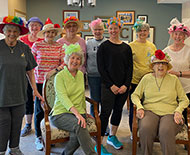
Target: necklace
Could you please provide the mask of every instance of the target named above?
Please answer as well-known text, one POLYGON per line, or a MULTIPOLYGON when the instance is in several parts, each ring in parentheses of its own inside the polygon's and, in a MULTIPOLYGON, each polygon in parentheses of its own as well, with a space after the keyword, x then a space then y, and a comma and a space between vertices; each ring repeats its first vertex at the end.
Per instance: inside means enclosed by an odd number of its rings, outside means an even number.
POLYGON ((11 47, 13 46, 8 46, 10 50, 10 53, 14 53, 14 50, 16 46, 11 47))
POLYGON ((156 84, 157 86, 159 91, 159 93, 163 82, 163 81, 165 77, 166 76, 163 77, 161 81, 160 86, 158 84, 156 76, 155 77, 156 84))

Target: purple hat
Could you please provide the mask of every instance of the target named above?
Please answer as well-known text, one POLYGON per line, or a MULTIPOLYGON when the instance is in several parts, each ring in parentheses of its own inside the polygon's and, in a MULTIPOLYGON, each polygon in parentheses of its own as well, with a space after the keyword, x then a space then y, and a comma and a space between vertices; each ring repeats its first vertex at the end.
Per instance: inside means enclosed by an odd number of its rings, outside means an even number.
POLYGON ((43 28, 43 23, 41 21, 38 17, 31 17, 28 21, 26 25, 27 29, 30 22, 39 22, 43 28))

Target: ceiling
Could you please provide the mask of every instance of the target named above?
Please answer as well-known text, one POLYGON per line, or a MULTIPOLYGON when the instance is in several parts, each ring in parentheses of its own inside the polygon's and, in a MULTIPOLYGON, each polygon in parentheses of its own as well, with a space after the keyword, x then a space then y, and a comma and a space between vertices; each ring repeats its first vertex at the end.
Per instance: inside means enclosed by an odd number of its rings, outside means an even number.
POLYGON ((190 2, 190 0, 157 0, 158 5, 159 4, 166 3, 170 4, 168 3, 172 4, 176 4, 175 3, 181 4, 186 2, 190 2))

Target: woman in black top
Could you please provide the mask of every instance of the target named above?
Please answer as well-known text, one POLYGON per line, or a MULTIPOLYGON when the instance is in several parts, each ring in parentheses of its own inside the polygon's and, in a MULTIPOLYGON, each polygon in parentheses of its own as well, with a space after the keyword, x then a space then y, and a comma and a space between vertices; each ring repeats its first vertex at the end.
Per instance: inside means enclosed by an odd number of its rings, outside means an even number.
MULTIPOLYGON (((101 44, 98 50, 97 55, 98 70, 99 70, 102 80, 102 89, 101 96, 102 94, 101 112, 100 116, 101 120, 101 134, 103 139, 103 135, 104 136, 110 115, 111 115, 111 126, 110 135, 107 140, 107 143, 111 145, 116 149, 123 149, 123 144, 118 140, 116 136, 117 130, 121 120, 122 110, 128 95, 128 92, 132 77, 133 65, 132 56, 132 52, 130 46, 123 42, 119 39, 120 29, 121 31, 122 24, 118 18, 114 17, 109 19, 107 24, 110 37, 108 40, 101 44), (112 116, 111 114, 112 111, 112 116)), ((106 150, 103 145, 101 151, 106 150)), ((108 151, 107 154, 111 154, 108 151)))

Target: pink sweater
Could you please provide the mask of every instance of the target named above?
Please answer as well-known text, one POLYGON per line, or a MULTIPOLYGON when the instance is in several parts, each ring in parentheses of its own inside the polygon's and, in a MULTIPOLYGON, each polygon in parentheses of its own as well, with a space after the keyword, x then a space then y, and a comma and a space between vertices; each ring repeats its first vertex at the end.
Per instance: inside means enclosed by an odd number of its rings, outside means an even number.
POLYGON ((35 58, 38 65, 35 69, 35 73, 36 83, 40 83, 42 84, 44 82, 45 76, 48 72, 56 68, 62 64, 63 66, 64 64, 64 59, 63 59, 65 54, 63 48, 62 50, 62 45, 56 42, 53 44, 47 44, 46 42, 42 41, 38 42, 35 42, 32 47, 32 52, 35 58))
MULTIPOLYGON (((77 41, 79 42, 75 42, 79 44, 82 49, 84 53, 84 60, 85 60, 83 65, 80 69, 85 75, 86 71, 86 44, 84 39, 82 38, 81 38, 77 41)), ((65 44, 68 45, 72 44, 63 38, 61 38, 57 40, 57 42, 63 45, 65 44)))

